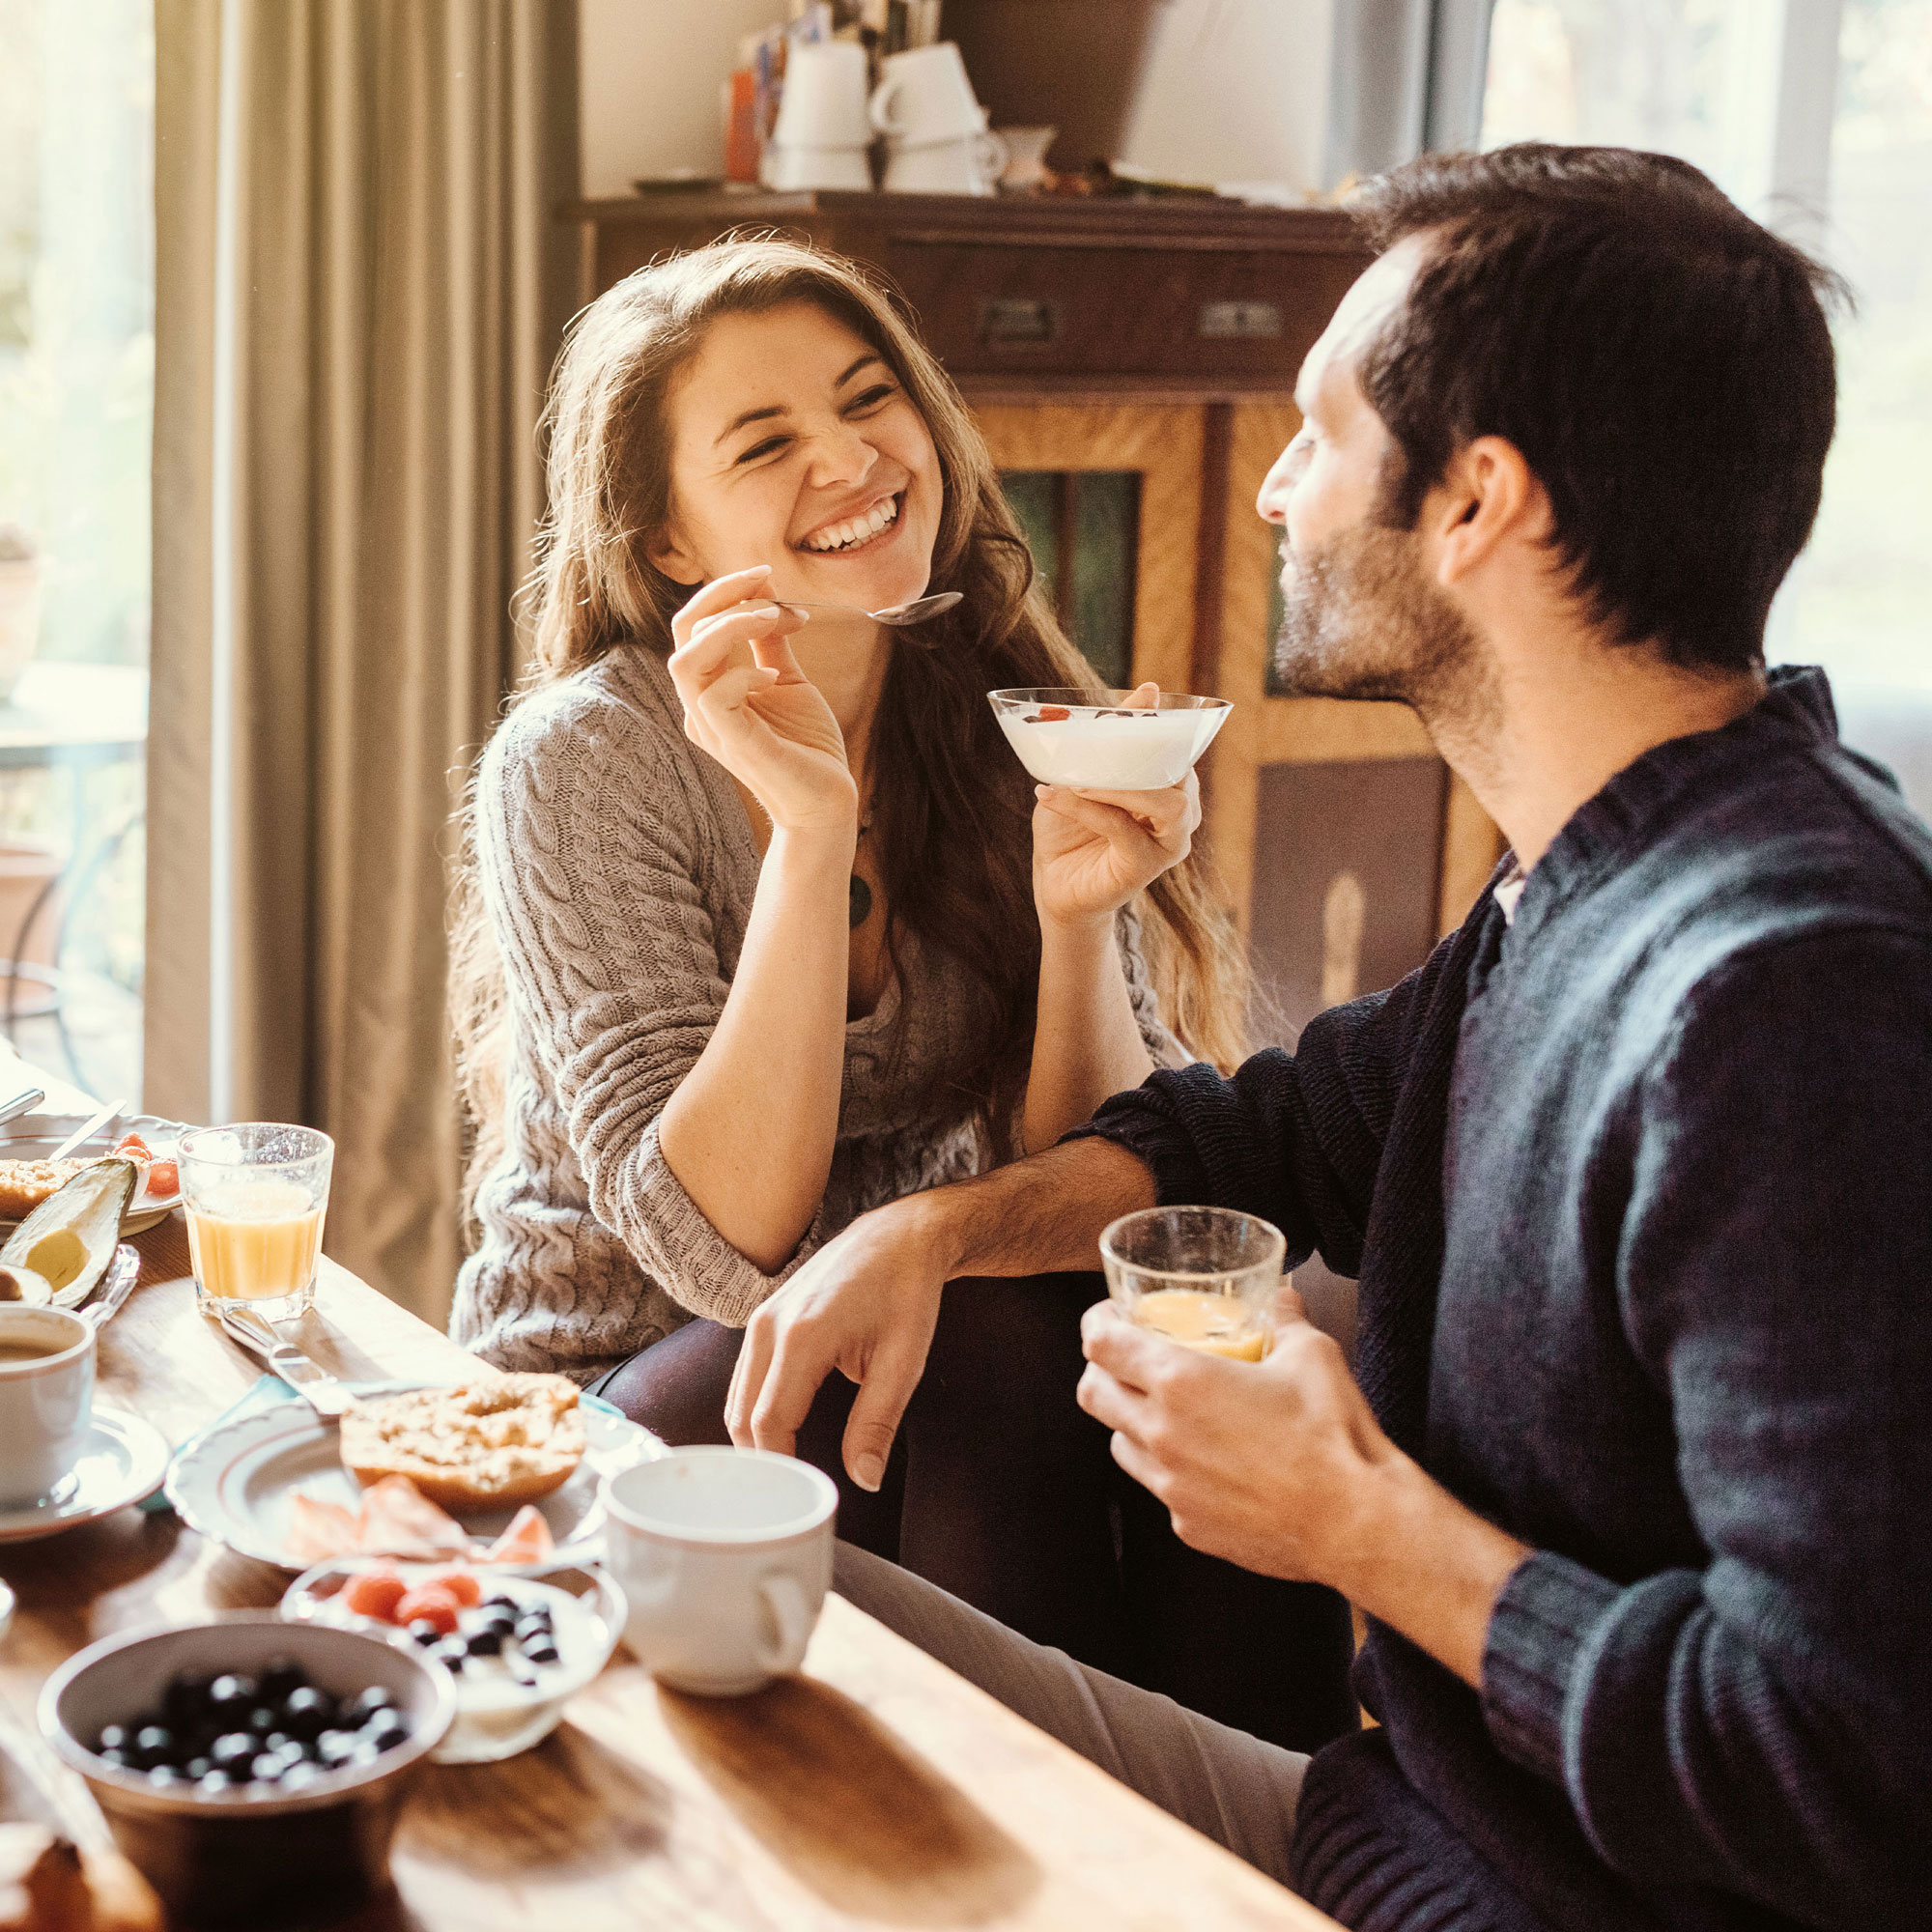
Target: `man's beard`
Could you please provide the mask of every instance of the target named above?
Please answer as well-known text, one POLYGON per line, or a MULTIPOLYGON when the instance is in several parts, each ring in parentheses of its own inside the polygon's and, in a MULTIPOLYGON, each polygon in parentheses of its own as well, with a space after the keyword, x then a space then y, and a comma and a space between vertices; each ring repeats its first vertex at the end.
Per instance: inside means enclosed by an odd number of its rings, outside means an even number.
POLYGON ((1284 581, 1285 615, 1274 652, 1279 685, 1293 695, 1400 701, 1410 705, 1428 722, 1484 714, 1489 708, 1490 668, 1473 629, 1421 569, 1415 533, 1366 521, 1339 533, 1307 556, 1292 557, 1284 581))

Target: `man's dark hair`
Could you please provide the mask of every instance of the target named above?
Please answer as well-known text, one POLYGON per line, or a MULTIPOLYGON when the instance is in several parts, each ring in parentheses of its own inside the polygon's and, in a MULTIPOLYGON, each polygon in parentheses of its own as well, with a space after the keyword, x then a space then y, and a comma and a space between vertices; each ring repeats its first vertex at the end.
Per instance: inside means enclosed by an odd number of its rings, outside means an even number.
POLYGON ((1758 664, 1771 598, 1812 529, 1835 416, 1834 359, 1824 300, 1845 295, 1838 278, 1744 214, 1699 170, 1674 157, 1617 149, 1523 144, 1478 155, 1429 156, 1363 184, 1349 210, 1378 251, 1422 230, 1436 236, 1401 312, 1365 355, 1359 380, 1399 448, 1402 463, 1384 479, 1382 518, 1409 529, 1457 449, 1486 434, 1509 440, 1543 485, 1552 505, 1555 546, 1594 616, 1625 643, 1653 639, 1674 664, 1740 669, 1758 664))

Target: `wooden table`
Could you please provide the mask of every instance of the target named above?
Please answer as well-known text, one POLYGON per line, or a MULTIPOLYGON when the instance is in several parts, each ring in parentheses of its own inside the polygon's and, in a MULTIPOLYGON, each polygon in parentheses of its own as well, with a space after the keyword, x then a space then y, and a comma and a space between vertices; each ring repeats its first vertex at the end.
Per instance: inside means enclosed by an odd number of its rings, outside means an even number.
MULTIPOLYGON (((702 1700, 662 1690, 622 1651, 545 1745, 502 1765, 430 1769, 406 1811, 394 1857, 399 1895, 356 1918, 356 1932, 474 1932, 537 1926, 577 1932, 844 1927, 1272 1928, 1308 1932, 1334 1922, 1110 1778, 836 1596, 827 1605, 801 1675, 743 1700, 702 1700)), ((152 1620, 190 1621, 212 1609, 273 1605, 289 1578, 202 1539, 172 1516, 128 1510, 53 1539, 0 1548, 0 1572, 20 1597, 14 1629, 0 1646, 0 1724, 18 1742, 43 1681, 63 1659, 97 1636, 152 1620)), ((142 1284, 101 1339, 100 1400, 144 1414, 177 1444, 241 1397, 260 1369, 193 1310, 184 1230, 177 1216, 142 1238, 142 1284)), ((327 1261, 316 1306, 298 1331, 308 1350, 345 1377, 451 1378, 479 1372, 474 1357, 327 1261)))

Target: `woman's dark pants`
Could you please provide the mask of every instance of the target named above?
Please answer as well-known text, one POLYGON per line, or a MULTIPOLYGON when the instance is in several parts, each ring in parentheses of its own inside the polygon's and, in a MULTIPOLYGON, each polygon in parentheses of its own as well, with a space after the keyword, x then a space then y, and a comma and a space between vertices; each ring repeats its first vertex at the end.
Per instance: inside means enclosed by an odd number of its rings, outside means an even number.
MULTIPOLYGON (((839 1451, 856 1386, 836 1374, 827 1379, 798 1435, 797 1452, 839 1486, 838 1535, 921 1576, 1032 1638, 1282 1747, 1309 1751, 1358 1723, 1347 1674, 1353 1645, 1347 1605, 1329 1589, 1270 1579, 1189 1548, 1174 1535, 1164 1507, 1113 1463, 1107 1431, 1079 1409, 1073 1394, 1082 1371, 1079 1316, 1105 1293, 1099 1276, 1081 1272, 1016 1279, 963 1279, 948 1285, 924 1375, 909 1405, 878 1493, 861 1492, 844 1473, 839 1451)), ((727 1442, 723 1411, 743 1333, 698 1319, 612 1371, 596 1391, 674 1445, 727 1442)))

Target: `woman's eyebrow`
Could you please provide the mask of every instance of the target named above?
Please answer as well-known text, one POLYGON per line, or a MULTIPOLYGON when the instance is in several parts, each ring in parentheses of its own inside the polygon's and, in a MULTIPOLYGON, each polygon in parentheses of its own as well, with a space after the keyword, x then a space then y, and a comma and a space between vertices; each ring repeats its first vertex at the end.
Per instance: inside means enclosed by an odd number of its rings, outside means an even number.
POLYGON ((834 384, 835 388, 842 387, 870 363, 883 361, 875 353, 868 352, 860 356, 838 377, 834 384))

